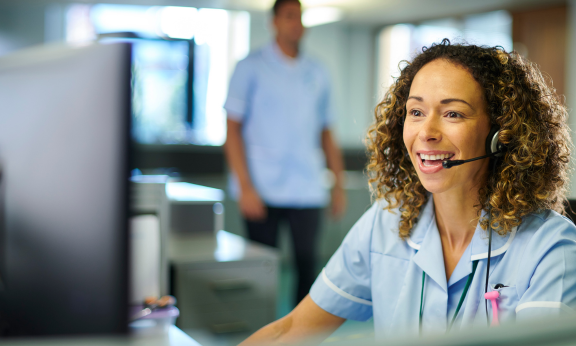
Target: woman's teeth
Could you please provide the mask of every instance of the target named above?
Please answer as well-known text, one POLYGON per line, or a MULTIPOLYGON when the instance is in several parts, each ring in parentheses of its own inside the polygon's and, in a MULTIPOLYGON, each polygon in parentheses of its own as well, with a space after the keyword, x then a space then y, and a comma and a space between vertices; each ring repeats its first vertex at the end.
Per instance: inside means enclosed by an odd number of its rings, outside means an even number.
POLYGON ((444 160, 452 157, 455 154, 443 154, 433 155, 419 154, 420 158, 424 161, 425 160, 444 160))

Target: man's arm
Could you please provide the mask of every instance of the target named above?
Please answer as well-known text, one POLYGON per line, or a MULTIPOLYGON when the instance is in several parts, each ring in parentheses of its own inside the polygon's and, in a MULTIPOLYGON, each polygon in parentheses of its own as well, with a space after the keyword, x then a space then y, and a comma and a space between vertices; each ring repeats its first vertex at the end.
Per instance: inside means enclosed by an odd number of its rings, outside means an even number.
POLYGON ((293 311, 283 318, 269 324, 263 327, 238 346, 263 345, 276 345, 297 344, 305 341, 308 343, 320 343, 346 321, 345 319, 331 314, 321 308, 307 295, 298 305, 293 311))
POLYGON ((342 216, 346 208, 346 194, 344 188, 344 165, 341 152, 338 146, 337 146, 329 129, 323 129, 321 136, 322 147, 326 158, 328 168, 332 171, 335 177, 335 183, 332 190, 332 214, 336 217, 342 216))
POLYGON ((227 122, 227 137, 224 149, 228 164, 237 177, 240 189, 239 204, 240 210, 244 217, 249 220, 260 220, 266 218, 266 209, 263 203, 253 185, 248 171, 244 146, 244 142, 242 136, 242 123, 228 119, 227 122))

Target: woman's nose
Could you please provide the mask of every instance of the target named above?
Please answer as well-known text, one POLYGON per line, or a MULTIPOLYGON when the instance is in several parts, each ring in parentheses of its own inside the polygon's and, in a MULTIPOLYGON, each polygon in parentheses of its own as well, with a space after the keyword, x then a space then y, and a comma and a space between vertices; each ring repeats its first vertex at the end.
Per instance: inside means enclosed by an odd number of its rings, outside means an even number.
POLYGON ((419 133, 419 139, 424 142, 435 141, 440 141, 442 138, 439 121, 436 117, 430 116, 423 123, 419 133))

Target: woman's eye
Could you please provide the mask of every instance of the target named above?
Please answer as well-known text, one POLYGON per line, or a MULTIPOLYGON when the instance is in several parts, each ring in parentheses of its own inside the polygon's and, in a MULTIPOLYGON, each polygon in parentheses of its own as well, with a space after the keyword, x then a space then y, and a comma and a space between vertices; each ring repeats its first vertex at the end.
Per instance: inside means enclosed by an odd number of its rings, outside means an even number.
POLYGON ((462 116, 458 113, 454 112, 448 112, 447 115, 448 118, 459 118, 462 116))
POLYGON ((410 113, 412 116, 416 116, 417 117, 422 116, 422 113, 418 110, 411 110, 410 113))

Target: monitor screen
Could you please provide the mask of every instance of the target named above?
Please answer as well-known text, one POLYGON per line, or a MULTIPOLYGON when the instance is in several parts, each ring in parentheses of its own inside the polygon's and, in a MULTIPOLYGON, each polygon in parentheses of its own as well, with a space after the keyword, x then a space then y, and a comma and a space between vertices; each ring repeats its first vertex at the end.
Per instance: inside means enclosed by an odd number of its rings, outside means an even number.
POLYGON ((105 35, 101 35, 99 41, 104 43, 117 42, 127 42, 132 44, 132 69, 133 73, 132 116, 132 137, 135 142, 141 144, 190 144, 196 141, 194 128, 195 122, 194 115, 205 111, 206 83, 199 83, 207 79, 206 67, 197 72, 195 65, 197 59, 202 60, 203 55, 195 56, 195 45, 193 40, 175 40, 141 37, 133 33, 111 33, 105 35))
POLYGON ((131 50, 129 44, 96 44, 77 48, 61 46, 35 48, 0 58, 0 173, 0 335, 70 335, 127 333, 128 270, 127 266, 129 150, 131 75, 131 50))
POLYGON ((189 143, 192 123, 192 111, 190 101, 191 87, 188 70, 193 43, 186 40, 176 41, 145 39, 140 39, 133 42, 133 65, 134 77, 133 100, 133 136, 136 141, 143 144, 170 144, 189 143))

